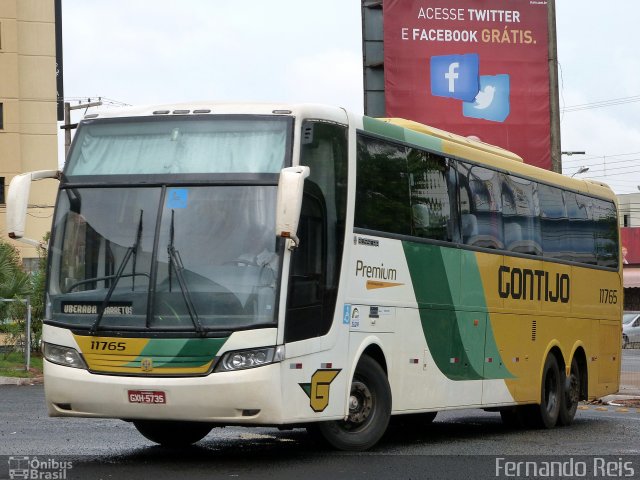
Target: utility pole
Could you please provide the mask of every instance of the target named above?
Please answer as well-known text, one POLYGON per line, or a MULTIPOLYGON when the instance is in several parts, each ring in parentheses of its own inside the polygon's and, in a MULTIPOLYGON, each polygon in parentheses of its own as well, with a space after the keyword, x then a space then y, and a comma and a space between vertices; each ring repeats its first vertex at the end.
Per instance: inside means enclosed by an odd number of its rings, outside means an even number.
POLYGON ((559 97, 558 74, 557 45, 555 0, 549 0, 547 4, 548 14, 548 46, 550 94, 550 140, 551 168, 553 172, 562 173, 561 142, 560 120, 559 97))
POLYGON ((103 104, 100 98, 97 102, 91 102, 89 98, 89 103, 75 105, 71 106, 69 102, 64 102, 64 125, 59 128, 65 130, 65 159, 67 155, 71 144, 71 130, 77 128, 78 124, 71 124, 71 110, 86 109, 92 107, 100 106, 103 104))

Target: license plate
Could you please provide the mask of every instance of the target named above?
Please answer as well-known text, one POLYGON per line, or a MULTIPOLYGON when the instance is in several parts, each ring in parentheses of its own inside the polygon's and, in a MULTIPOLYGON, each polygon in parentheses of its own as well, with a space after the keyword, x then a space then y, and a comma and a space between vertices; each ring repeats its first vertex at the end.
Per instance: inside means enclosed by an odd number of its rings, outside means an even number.
POLYGON ((153 404, 166 404, 166 395, 164 391, 149 391, 129 390, 128 393, 129 403, 153 404))

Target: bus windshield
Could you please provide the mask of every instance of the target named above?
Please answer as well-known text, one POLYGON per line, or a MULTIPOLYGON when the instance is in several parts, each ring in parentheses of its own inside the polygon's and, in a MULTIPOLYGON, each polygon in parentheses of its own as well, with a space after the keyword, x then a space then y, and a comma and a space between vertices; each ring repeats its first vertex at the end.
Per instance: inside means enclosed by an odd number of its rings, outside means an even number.
POLYGON ((275 234, 275 217, 276 186, 240 186, 67 188, 61 191, 54 227, 49 291, 53 322, 91 328, 99 316, 100 328, 171 329, 233 329, 273 323, 278 288, 281 252, 275 234))
POLYGON ((65 176, 157 174, 226 173, 278 173, 284 165, 290 119, 284 117, 236 116, 214 118, 204 115, 195 117, 186 116, 91 120, 84 121, 78 132, 65 169, 65 176))

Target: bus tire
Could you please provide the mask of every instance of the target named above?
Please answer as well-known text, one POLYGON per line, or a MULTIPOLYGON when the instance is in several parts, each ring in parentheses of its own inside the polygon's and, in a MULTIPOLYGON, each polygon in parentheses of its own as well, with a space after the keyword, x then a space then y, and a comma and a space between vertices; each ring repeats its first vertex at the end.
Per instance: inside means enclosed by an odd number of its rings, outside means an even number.
POLYGON ((185 447, 197 442, 205 437, 212 429, 211 425, 207 423, 193 422, 169 421, 141 420, 137 420, 132 422, 137 430, 147 439, 166 447, 185 447))
POLYGON ((563 395, 558 418, 558 425, 567 426, 571 424, 576 413, 580 398, 581 386, 580 382, 581 374, 575 355, 571 363, 570 374, 568 378, 564 375, 562 375, 563 380, 563 395))
POLYGON ((562 379, 556 358, 551 352, 547 357, 543 369, 541 388, 541 397, 540 404, 536 405, 531 405, 527 420, 528 426, 535 428, 552 428, 557 424, 564 391, 562 379))
POLYGON ((369 356, 363 355, 357 365, 351 385, 351 393, 349 399, 349 413, 346 420, 323 422, 317 424, 317 428, 326 441, 334 448, 347 451, 363 451, 369 449, 378 442, 385 432, 389 422, 391 410, 391 391, 386 374, 379 364, 369 356))

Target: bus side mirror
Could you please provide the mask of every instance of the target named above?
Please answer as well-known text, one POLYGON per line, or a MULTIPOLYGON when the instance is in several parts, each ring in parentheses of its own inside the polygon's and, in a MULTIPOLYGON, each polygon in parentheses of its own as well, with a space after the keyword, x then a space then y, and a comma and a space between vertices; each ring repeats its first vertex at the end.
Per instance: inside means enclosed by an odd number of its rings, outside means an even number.
POLYGON ((292 248, 296 247, 299 242, 297 232, 301 211, 305 178, 309 177, 310 169, 306 166, 298 166, 281 169, 278 186, 276 213, 276 235, 283 238, 290 238, 293 242, 292 248))
POLYGON ((27 211, 31 182, 37 180, 49 178, 59 178, 60 172, 56 170, 42 170, 38 171, 30 172, 15 176, 10 183, 6 201, 6 228, 9 237, 34 246, 41 246, 41 242, 35 240, 24 238, 27 211))

